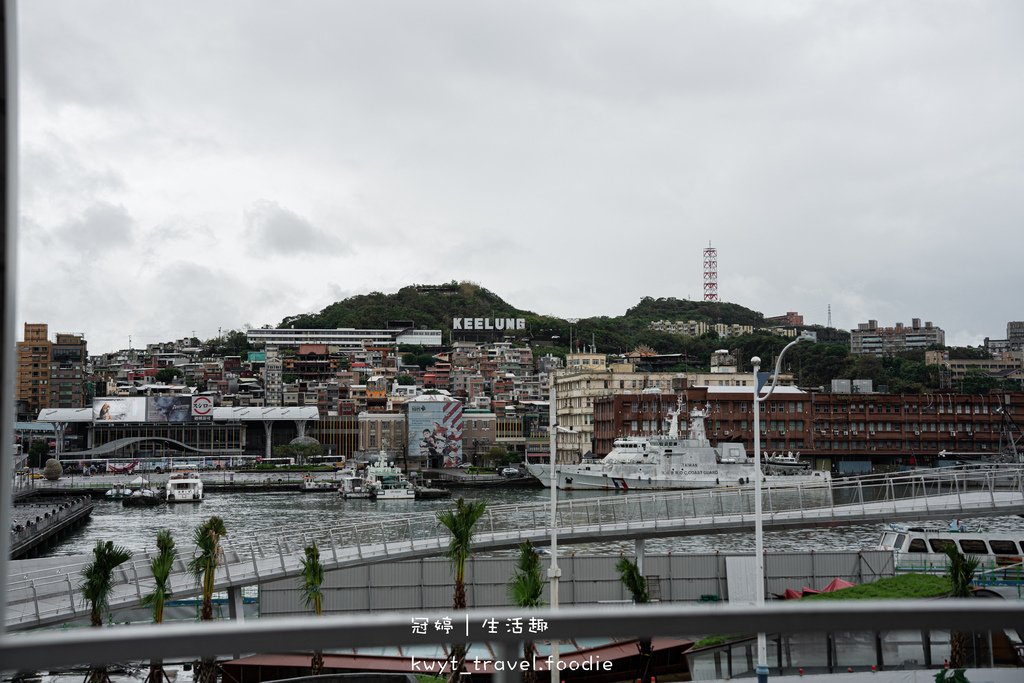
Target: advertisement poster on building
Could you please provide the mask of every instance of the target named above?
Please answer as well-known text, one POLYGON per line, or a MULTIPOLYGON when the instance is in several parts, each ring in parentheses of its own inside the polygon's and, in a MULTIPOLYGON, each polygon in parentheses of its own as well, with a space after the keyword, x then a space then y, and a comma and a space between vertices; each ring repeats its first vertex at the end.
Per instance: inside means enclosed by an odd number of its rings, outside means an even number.
POLYGON ((452 400, 414 400, 407 403, 408 413, 408 453, 410 458, 422 458, 428 468, 456 467, 462 463, 462 436, 463 426, 462 403, 452 400))
POLYGON ((93 420, 97 422, 113 421, 118 422, 146 422, 146 399, 142 397, 105 397, 103 398, 94 398, 92 406, 93 414, 93 420))
POLYGON ((192 422, 191 413, 192 396, 171 396, 155 396, 147 398, 146 414, 148 422, 192 422))

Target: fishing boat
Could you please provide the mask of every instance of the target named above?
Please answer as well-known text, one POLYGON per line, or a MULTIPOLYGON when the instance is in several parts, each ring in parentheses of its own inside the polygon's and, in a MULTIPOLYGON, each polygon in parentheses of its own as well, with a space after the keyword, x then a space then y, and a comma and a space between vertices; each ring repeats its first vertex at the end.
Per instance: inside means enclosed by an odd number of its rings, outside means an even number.
MULTIPOLYGON (((602 459, 584 461, 578 464, 555 464, 555 482, 551 480, 549 464, 527 461, 527 470, 548 488, 553 484, 562 489, 652 490, 699 489, 752 484, 754 478, 755 460, 747 455, 743 443, 727 442, 712 446, 706 435, 705 426, 708 410, 693 408, 689 414, 689 435, 683 439, 679 433, 679 407, 670 414, 670 426, 667 434, 652 436, 630 436, 614 439, 612 451, 602 459)), ((830 482, 829 472, 809 471, 765 476, 764 481, 767 486, 826 485, 830 482)))
POLYGON ((324 479, 318 478, 313 475, 305 475, 300 485, 300 490, 305 493, 314 492, 334 491, 338 489, 338 482, 328 479, 324 479))
POLYGON ((194 466, 180 466, 172 471, 166 485, 165 498, 167 503, 190 502, 201 502, 203 498, 203 485, 198 473, 198 468, 194 466))
POLYGON ((371 498, 371 492, 364 478, 353 473, 343 475, 340 480, 339 492, 343 498, 371 498))

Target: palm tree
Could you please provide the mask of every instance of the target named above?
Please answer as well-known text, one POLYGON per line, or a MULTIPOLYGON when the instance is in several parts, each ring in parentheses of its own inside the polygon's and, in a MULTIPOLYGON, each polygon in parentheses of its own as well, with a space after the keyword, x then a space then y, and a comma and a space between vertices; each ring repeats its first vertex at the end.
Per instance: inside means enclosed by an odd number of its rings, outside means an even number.
MULTIPOLYGON (((163 529, 157 533, 157 554, 151 561, 151 571, 155 584, 153 591, 144 596, 141 605, 152 608, 154 623, 162 623, 165 601, 172 595, 169 586, 169 576, 176 558, 175 543, 169 530, 163 529)), ((158 659, 153 659, 150 666, 150 670, 145 683, 157 683, 158 681, 169 680, 162 666, 162 661, 158 659)))
MULTIPOLYGON (((964 556, 952 542, 945 546, 944 550, 949 559, 946 575, 950 582, 951 586, 950 596, 956 598, 967 598, 972 596, 972 584, 975 572, 979 564, 979 559, 972 555, 964 556)), ((966 666, 968 642, 972 635, 962 631, 953 631, 951 635, 950 652, 950 666, 954 669, 959 669, 966 666)))
MULTIPOLYGON (((446 554, 454 569, 454 583, 453 610, 466 610, 465 573, 465 564, 471 553, 471 543, 474 527, 486 509, 486 503, 479 501, 465 502, 463 498, 459 498, 455 507, 437 511, 437 519, 452 535, 446 554)), ((462 643, 452 646, 452 656, 458 666, 453 666, 448 680, 453 683, 460 680, 460 673, 463 667, 468 647, 462 643)))
MULTIPOLYGON (((223 520, 217 516, 213 516, 194 530, 193 538, 196 548, 194 557, 187 565, 188 570, 202 587, 202 597, 201 620, 208 621, 213 619, 212 597, 216 570, 223 556, 220 541, 227 533, 223 520)), ((212 658, 203 658, 196 667, 195 678, 198 683, 215 683, 217 675, 216 660, 212 658)))
MULTIPOLYGON (((641 573, 636 562, 621 556, 616 565, 620 579, 631 595, 635 604, 645 604, 651 602, 646 579, 641 573)), ((645 683, 649 682, 650 676, 652 653, 652 642, 650 638, 641 638, 638 642, 638 647, 640 654, 640 661, 635 679, 645 683)))
MULTIPOLYGON (((508 594, 510 599, 516 606, 524 608, 536 608, 542 605, 542 595, 544 584, 541 574, 541 565, 540 556, 529 541, 524 541, 519 547, 519 557, 516 568, 516 573, 508 586, 508 594)), ((537 651, 533 641, 524 641, 523 648, 524 659, 531 663, 530 667, 523 673, 523 683, 537 683, 537 673, 531 666, 537 651)))
MULTIPOLYGON (((93 551, 93 560, 83 569, 80 589, 85 602, 90 608, 90 621, 92 627, 103 627, 103 613, 109 608, 109 597, 112 590, 113 572, 116 567, 125 562, 131 557, 131 552, 121 546, 116 546, 110 541, 98 541, 93 551)), ((90 670, 86 683, 94 683, 109 682, 109 676, 105 666, 97 666, 90 670)))
MULTIPOLYGON (((313 606, 314 614, 319 617, 322 613, 322 592, 321 588, 324 580, 324 568, 320 560, 319 551, 315 543, 305 548, 305 556, 302 560, 302 572, 300 576, 300 589, 307 607, 313 606)), ((311 675, 316 676, 322 673, 324 662, 322 651, 317 649, 313 655, 311 665, 311 675)))

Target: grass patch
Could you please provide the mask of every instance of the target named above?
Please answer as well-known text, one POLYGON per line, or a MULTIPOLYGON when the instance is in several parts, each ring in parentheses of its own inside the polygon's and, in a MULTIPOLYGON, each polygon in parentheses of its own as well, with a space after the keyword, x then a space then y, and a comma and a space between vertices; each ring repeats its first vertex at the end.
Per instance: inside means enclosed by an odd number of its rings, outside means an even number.
POLYGON ((695 650, 701 648, 721 645, 731 641, 737 640, 750 637, 751 636, 739 635, 717 635, 713 636, 707 636, 697 641, 691 648, 695 650))
POLYGON ((865 584, 829 593, 824 593, 803 597, 804 600, 911 599, 916 598, 932 598, 948 595, 951 589, 949 581, 945 577, 926 574, 906 574, 884 579, 869 584, 865 584))

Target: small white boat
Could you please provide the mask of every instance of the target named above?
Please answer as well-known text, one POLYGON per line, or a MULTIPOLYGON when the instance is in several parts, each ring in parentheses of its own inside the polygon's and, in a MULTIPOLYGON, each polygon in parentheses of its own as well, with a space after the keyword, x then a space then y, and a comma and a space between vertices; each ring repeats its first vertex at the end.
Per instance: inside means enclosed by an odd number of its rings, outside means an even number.
POLYGON ((161 504, 163 500, 157 491, 151 488, 148 482, 141 487, 132 491, 130 495, 122 499, 122 503, 124 507, 153 507, 161 504))
POLYGON ((791 451, 787 453, 774 453, 763 459, 763 469, 765 474, 775 475, 806 474, 810 469, 811 463, 800 459, 799 454, 794 455, 791 451))
POLYGON ((110 500, 122 500, 130 496, 132 492, 129 486, 125 483, 115 483, 105 494, 105 499, 110 500))
POLYGON ((371 498, 371 492, 363 477, 353 474, 348 474, 341 477, 339 489, 340 494, 345 498, 371 498))
POLYGON ((338 482, 327 479, 319 479, 312 475, 305 475, 299 489, 303 492, 313 492, 334 491, 338 489, 338 482))
POLYGON ((203 498, 203 485, 198 473, 198 468, 194 467, 180 467, 171 473, 166 485, 165 499, 168 503, 187 502, 201 502, 203 498))

